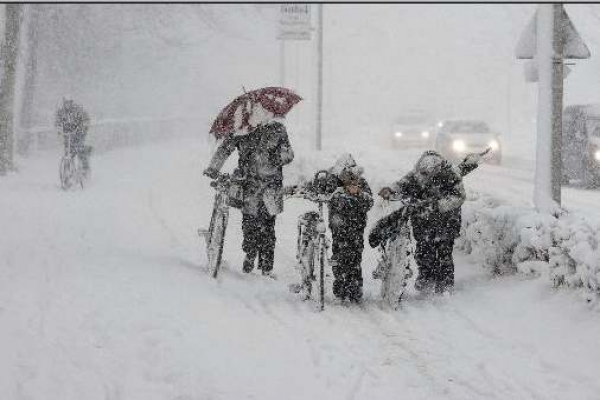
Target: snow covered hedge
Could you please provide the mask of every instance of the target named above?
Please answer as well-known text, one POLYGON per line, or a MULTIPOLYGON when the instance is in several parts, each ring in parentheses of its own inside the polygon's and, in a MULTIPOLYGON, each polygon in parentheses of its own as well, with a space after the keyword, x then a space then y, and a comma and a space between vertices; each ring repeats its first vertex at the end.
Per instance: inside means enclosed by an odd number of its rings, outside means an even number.
POLYGON ((581 216, 565 213, 557 217, 538 213, 528 208, 520 208, 504 205, 491 197, 477 193, 470 193, 468 199, 463 208, 463 219, 461 236, 457 242, 458 248, 479 258, 485 267, 497 273, 516 272, 537 275, 548 278, 554 287, 565 286, 581 289, 587 301, 600 309, 600 227, 585 221, 581 216))

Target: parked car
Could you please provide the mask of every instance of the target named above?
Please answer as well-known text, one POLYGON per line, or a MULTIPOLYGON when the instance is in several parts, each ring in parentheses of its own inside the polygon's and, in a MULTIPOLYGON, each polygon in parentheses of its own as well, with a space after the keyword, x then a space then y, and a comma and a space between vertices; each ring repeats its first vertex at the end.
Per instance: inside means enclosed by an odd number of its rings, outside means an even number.
POLYGON ((476 120, 446 120, 439 123, 436 138, 435 149, 448 159, 454 162, 460 162, 467 153, 481 152, 490 146, 491 153, 486 159, 487 163, 501 164, 502 154, 502 149, 499 134, 492 131, 484 121, 476 120))
POLYGON ((572 180, 580 181, 586 187, 595 187, 600 186, 600 104, 585 104, 581 105, 571 105, 565 108, 563 115, 562 153, 563 169, 563 183, 568 183, 572 180))
POLYGON ((433 134, 432 129, 434 125, 433 119, 427 112, 419 110, 406 112, 395 120, 391 127, 391 136, 392 146, 396 148, 421 147, 430 147, 432 144, 433 134))

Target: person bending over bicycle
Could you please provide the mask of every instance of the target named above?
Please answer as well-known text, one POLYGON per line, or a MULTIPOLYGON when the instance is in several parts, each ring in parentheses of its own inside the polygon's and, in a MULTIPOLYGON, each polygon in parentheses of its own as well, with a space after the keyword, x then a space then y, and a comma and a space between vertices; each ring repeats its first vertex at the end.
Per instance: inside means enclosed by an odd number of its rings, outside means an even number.
POLYGON ((225 138, 214 154, 208 168, 204 171, 205 175, 213 179, 217 177, 220 170, 229 156, 236 150, 238 151, 238 170, 233 174, 245 177, 242 187, 243 196, 242 212, 243 250, 246 254, 243 266, 243 271, 249 274, 254 268, 258 257, 258 267, 264 275, 272 275, 274 261, 275 235, 275 226, 276 216, 283 211, 283 180, 282 167, 292 161, 294 157, 285 126, 280 121, 272 120, 261 124, 247 134, 231 135, 225 138))
POLYGON ((55 117, 55 125, 58 129, 58 134, 63 137, 64 143, 65 154, 73 157, 77 155, 81 161, 85 176, 89 175, 89 155, 91 151, 91 146, 85 146, 85 140, 88 132, 90 119, 88 114, 85 110, 82 105, 76 103, 71 99, 64 98, 62 106, 57 111, 55 117))
POLYGON ((477 167, 477 163, 468 164, 463 162, 458 169, 435 151, 426 151, 417 162, 414 169, 400 180, 387 187, 383 188, 379 193, 385 200, 392 195, 404 198, 407 204, 412 204, 416 208, 411 214, 413 233, 416 243, 415 259, 418 265, 419 272, 415 288, 423 291, 441 293, 452 290, 454 283, 454 266, 452 253, 455 239, 460 234, 461 220, 461 208, 466 196, 461 177, 477 167))
POLYGON ((332 233, 332 258, 334 262, 332 266, 334 277, 333 292, 336 297, 342 300, 347 299, 354 302, 359 302, 362 297, 362 287, 363 283, 361 263, 364 246, 364 232, 367 221, 367 213, 371 208, 373 204, 372 192, 367 182, 362 176, 363 169, 358 166, 350 154, 344 154, 336 162, 329 172, 325 190, 332 195, 329 204, 329 226, 332 233))

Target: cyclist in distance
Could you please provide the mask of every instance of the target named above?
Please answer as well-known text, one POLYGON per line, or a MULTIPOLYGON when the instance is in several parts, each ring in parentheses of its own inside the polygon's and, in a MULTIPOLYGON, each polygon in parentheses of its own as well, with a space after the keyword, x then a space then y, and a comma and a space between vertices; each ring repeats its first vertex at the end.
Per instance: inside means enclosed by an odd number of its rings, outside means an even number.
POLYGON ((71 156, 77 155, 81 161, 85 176, 89 175, 89 154, 91 151, 91 147, 85 145, 85 140, 88 132, 90 119, 88 114, 82 106, 71 99, 64 98, 61 107, 56 111, 55 120, 55 125, 58 130, 58 134, 63 137, 64 142, 65 154, 69 151, 71 156))

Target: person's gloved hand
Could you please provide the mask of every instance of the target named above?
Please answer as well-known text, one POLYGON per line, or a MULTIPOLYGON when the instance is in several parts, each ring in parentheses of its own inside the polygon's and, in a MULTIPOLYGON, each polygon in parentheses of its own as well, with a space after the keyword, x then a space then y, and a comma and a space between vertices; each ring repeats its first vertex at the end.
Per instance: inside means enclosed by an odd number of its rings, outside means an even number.
POLYGON ((285 186, 283 189, 283 194, 286 195, 291 195, 295 194, 298 189, 298 186, 296 185, 293 185, 289 186, 285 186))
POLYGON ((387 200, 389 199, 392 193, 392 192, 391 188, 387 187, 383 187, 379 192, 378 195, 384 199, 387 200))
POLYGON ((203 175, 204 175, 212 179, 216 179, 218 178, 218 174, 219 172, 214 168, 209 167, 204 170, 203 175))

